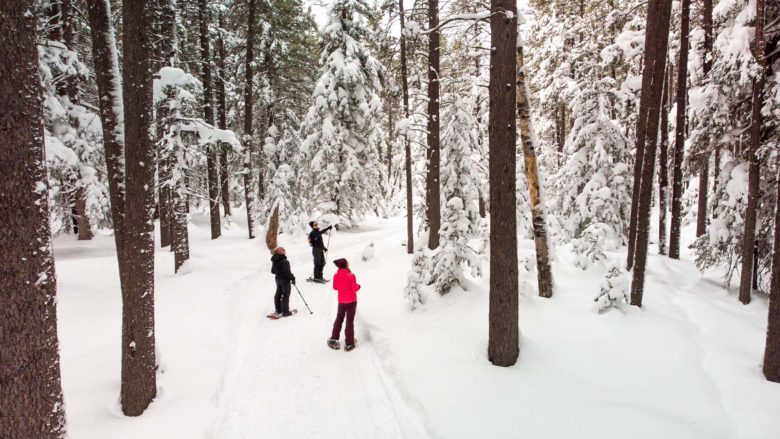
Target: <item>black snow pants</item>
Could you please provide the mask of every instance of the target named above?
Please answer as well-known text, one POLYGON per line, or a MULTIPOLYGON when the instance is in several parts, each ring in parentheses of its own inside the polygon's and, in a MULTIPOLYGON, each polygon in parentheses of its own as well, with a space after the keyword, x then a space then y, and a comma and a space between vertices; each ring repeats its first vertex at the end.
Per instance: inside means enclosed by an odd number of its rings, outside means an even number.
POLYGON ((280 314, 284 314, 289 313, 289 300, 291 292, 291 282, 286 279, 281 279, 277 278, 276 281, 277 288, 274 298, 275 312, 280 314))
POLYGON ((339 340, 342 327, 345 318, 346 316, 345 341, 346 345, 354 345, 354 320, 356 312, 357 302, 354 302, 346 304, 338 304, 337 316, 334 322, 331 337, 331 339, 339 340))
POLYGON ((314 267, 314 279, 323 279, 323 271, 325 264, 325 254, 324 256, 325 251, 322 249, 313 249, 314 267))

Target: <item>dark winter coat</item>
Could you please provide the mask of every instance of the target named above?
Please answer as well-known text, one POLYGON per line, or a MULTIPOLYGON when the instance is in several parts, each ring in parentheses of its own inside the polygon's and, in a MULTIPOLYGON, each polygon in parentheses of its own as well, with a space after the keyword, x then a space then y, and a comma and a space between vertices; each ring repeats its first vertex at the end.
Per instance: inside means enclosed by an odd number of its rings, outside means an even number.
POLYGON ((313 229, 309 235, 309 241, 311 245, 314 250, 321 250, 325 251, 327 250, 324 245, 324 240, 323 242, 322 234, 326 233, 333 227, 331 226, 327 227, 327 228, 320 230, 313 229))
POLYGON ((277 281, 294 282, 296 277, 292 274, 289 262, 284 254, 274 254, 271 259, 272 263, 271 273, 274 274, 277 281))

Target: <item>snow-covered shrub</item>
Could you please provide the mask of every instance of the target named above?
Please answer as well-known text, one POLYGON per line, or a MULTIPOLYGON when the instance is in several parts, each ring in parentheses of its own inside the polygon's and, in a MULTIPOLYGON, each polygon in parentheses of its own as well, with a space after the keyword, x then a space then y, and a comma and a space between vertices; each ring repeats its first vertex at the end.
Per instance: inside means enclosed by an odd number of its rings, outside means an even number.
POLYGON ((599 263, 607 259, 603 249, 615 247, 613 238, 614 232, 609 225, 602 223, 591 223, 582 233, 580 237, 572 240, 573 252, 575 255, 575 266, 584 270, 595 264, 599 263))
POLYGON ((624 269, 616 265, 611 267, 600 286, 600 294, 594 299, 599 313, 606 312, 609 308, 624 304, 629 303, 629 286, 630 284, 628 276, 624 269))
POLYGON ((425 284, 424 280, 425 276, 430 270, 429 262, 424 252, 420 251, 415 254, 412 261, 412 267, 408 275, 407 284, 404 290, 404 296, 411 310, 413 311, 425 302, 423 289, 425 284))

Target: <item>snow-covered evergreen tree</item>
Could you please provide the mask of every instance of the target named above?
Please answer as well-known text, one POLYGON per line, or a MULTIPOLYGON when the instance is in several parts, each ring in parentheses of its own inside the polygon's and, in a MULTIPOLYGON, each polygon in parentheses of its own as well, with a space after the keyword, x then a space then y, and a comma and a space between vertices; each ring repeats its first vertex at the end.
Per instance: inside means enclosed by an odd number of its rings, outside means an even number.
POLYGON ((435 274, 434 283, 435 290, 444 295, 457 285, 463 286, 463 271, 461 266, 464 262, 468 264, 473 275, 481 275, 479 254, 469 244, 472 239, 484 239, 484 229, 479 213, 479 195, 478 188, 480 177, 477 173, 474 148, 478 145, 479 130, 473 114, 473 106, 470 102, 455 95, 449 97, 444 116, 445 128, 441 139, 442 150, 441 191, 444 202, 441 226, 439 231, 440 247, 433 253, 431 265, 435 274))
POLYGON ((563 226, 563 231, 569 238, 585 240, 574 248, 588 254, 591 261, 603 260, 603 250, 623 245, 626 237, 631 197, 631 176, 629 143, 619 123, 612 118, 613 100, 621 98, 614 95, 614 81, 610 78, 601 78, 582 88, 572 103, 573 114, 577 115, 565 148, 567 157, 555 178, 558 214, 563 226), (593 245, 605 247, 596 250, 593 245))
POLYGON ((321 74, 313 94, 313 101, 302 127, 305 138, 302 147, 309 163, 306 185, 307 193, 321 214, 335 213, 341 217, 341 224, 351 224, 355 219, 372 210, 377 197, 381 192, 383 169, 378 152, 383 149, 384 137, 377 114, 381 107, 381 101, 378 93, 381 89, 381 65, 368 51, 363 41, 367 35, 367 19, 370 9, 366 0, 334 0, 330 5, 327 24, 322 28, 323 48, 321 58, 321 74))

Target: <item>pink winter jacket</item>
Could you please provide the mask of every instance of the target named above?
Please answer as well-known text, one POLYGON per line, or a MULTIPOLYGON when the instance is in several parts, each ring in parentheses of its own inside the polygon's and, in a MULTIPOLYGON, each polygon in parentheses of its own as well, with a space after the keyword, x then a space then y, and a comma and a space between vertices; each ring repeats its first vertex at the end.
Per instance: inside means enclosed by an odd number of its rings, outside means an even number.
POLYGON ((361 287, 357 284, 355 275, 347 268, 343 268, 338 270, 333 278, 333 289, 338 291, 338 303, 343 304, 352 303, 357 301, 357 292, 361 287))

